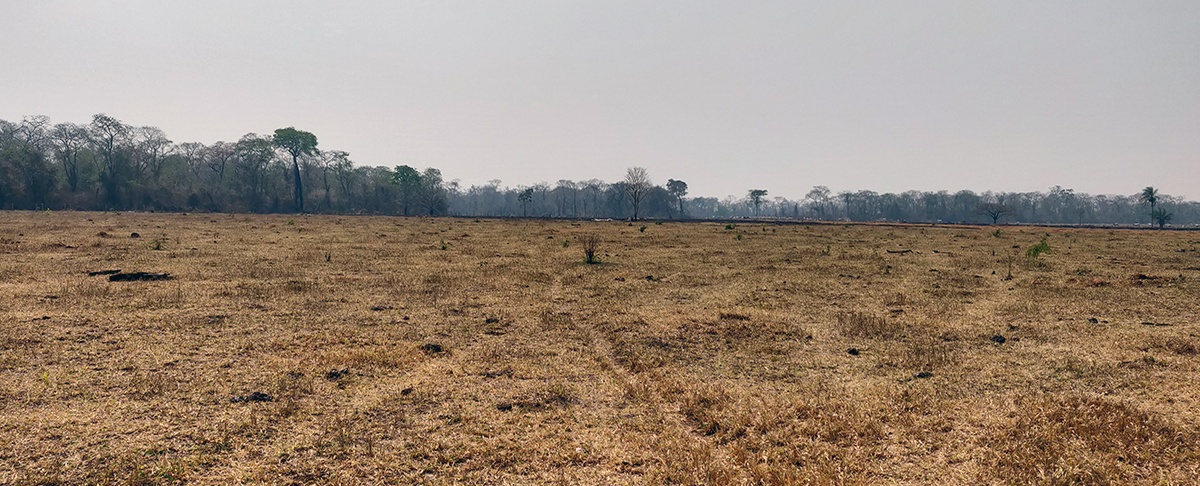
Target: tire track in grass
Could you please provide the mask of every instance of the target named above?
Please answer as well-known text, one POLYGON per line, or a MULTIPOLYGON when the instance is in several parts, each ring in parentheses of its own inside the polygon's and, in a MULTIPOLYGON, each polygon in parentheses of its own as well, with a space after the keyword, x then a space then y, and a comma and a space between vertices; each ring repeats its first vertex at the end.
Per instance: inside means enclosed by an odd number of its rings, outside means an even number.
MULTIPOLYGON (((569 315, 570 325, 602 368, 623 392, 623 396, 613 402, 625 401, 633 403, 650 415, 650 421, 663 426, 653 436, 652 442, 637 452, 650 454, 660 471, 650 470, 651 477, 671 476, 671 470, 682 468, 675 460, 682 456, 688 457, 687 464, 708 466, 733 464, 726 451, 687 423, 687 419, 681 411, 682 405, 678 400, 668 398, 661 391, 666 385, 648 373, 636 374, 620 362, 610 337, 594 324, 595 320, 604 318, 590 313, 580 316, 572 306, 557 304, 566 300, 563 296, 563 278, 560 273, 554 280, 550 288, 547 311, 569 315)), ((706 472, 694 469, 686 472, 690 481, 701 483, 721 482, 729 476, 722 474, 714 477, 711 470, 706 472)), ((621 461, 619 467, 640 468, 639 459, 621 461)))

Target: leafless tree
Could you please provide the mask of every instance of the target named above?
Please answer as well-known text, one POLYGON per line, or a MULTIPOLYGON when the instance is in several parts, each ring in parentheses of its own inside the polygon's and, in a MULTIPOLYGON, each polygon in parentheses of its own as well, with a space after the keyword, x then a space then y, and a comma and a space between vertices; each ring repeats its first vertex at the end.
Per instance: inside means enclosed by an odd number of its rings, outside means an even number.
POLYGON ((579 187, 574 181, 564 179, 558 181, 554 190, 557 196, 558 217, 564 216, 568 214, 568 208, 570 208, 569 214, 573 217, 578 217, 578 191, 579 187))
POLYGON ((1011 206, 998 202, 983 202, 978 205, 976 211, 991 218, 993 225, 997 224, 998 220, 1004 216, 1012 212, 1011 206))
POLYGON ((200 178, 204 165, 204 155, 207 148, 202 143, 194 142, 186 142, 177 145, 176 148, 179 156, 185 164, 187 170, 191 173, 193 177, 200 178))
POLYGON ((148 168, 155 181, 161 176, 163 159, 173 150, 173 142, 167 138, 164 132, 160 128, 149 126, 135 128, 134 134, 137 151, 137 168, 140 174, 148 168))
POLYGON ((809 201, 811 206, 815 211, 820 219, 826 219, 826 210, 831 202, 832 194, 828 187, 821 185, 813 187, 804 198, 809 201))
POLYGON ((595 235, 585 235, 580 238, 584 253, 586 263, 591 264, 601 263, 596 256, 600 243, 600 238, 595 235))
POLYGON ((632 219, 635 221, 639 219, 639 211, 645 197, 653 186, 648 175, 648 171, 644 168, 640 167, 630 167, 627 171, 624 181, 625 185, 625 195, 632 207, 633 213, 632 219))
POLYGON ((338 170, 338 167, 345 165, 342 161, 349 161, 349 156, 348 152, 337 150, 319 152, 315 157, 315 161, 320 170, 324 192, 324 197, 323 197, 325 209, 328 210, 333 207, 331 192, 330 174, 338 170))
POLYGON ((601 197, 608 188, 608 184, 599 179, 590 179, 582 182, 582 190, 586 196, 585 200, 585 205, 588 209, 587 213, 591 216, 595 217, 600 215, 601 197))
POLYGON ((223 182, 225 178, 226 170, 230 162, 234 159, 238 152, 237 144, 225 142, 217 142, 207 148, 204 154, 205 163, 217 176, 218 182, 223 182))
POLYGON ((50 132, 51 142, 54 148, 55 156, 63 168, 70 191, 77 192, 79 183, 79 153, 87 145, 87 133, 84 127, 73 123, 61 123, 54 126, 50 132))
POLYGON ((26 116, 18 126, 17 131, 27 146, 39 149, 44 149, 49 136, 50 120, 48 116, 42 115, 26 116))

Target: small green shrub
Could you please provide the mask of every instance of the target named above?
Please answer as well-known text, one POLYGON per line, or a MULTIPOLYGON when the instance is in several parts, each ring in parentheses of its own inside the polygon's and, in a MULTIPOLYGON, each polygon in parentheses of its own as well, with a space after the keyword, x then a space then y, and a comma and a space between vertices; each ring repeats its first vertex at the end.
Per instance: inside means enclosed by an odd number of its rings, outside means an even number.
POLYGON ((735 225, 731 223, 730 223, 725 226, 725 230, 731 230, 735 229, 735 225))
POLYGON ((1051 248, 1047 241, 1047 237, 1043 237, 1040 242, 1029 247, 1026 251, 1026 258, 1035 259, 1046 253, 1050 253, 1051 248))

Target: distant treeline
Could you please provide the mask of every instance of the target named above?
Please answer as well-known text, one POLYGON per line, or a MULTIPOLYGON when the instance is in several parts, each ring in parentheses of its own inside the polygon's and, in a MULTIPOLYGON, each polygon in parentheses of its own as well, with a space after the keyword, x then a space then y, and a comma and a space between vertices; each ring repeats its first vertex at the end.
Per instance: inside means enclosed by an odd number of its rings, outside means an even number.
POLYGON ((250 132, 237 141, 208 144, 172 141, 159 128, 131 126, 105 114, 96 114, 88 124, 52 123, 46 116, 30 116, 19 122, 0 120, 0 209, 150 210, 165 211, 362 213, 371 214, 640 219, 696 219, 749 217, 865 221, 1002 223, 1194 225, 1200 223, 1200 204, 1164 194, 1149 186, 1131 195, 1089 195, 1056 186, 1045 192, 1014 193, 958 191, 879 193, 871 191, 835 192, 818 185, 796 199, 768 195, 768 190, 748 188, 745 196, 691 197, 683 179, 670 179, 658 186, 642 168, 630 168, 624 180, 611 182, 594 179, 507 187, 497 180, 464 188, 457 180, 446 181, 437 168, 357 166, 346 151, 318 149, 316 135, 289 127, 264 136, 250 132))

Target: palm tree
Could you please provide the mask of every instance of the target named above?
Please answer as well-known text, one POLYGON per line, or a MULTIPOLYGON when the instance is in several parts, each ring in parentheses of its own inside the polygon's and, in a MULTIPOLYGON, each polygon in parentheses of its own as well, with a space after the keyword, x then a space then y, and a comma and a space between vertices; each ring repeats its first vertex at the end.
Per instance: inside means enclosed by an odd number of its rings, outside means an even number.
POLYGON ((1139 196, 1140 201, 1150 204, 1150 214, 1154 214, 1159 197, 1159 190, 1151 186, 1148 186, 1142 190, 1139 196))
POLYGON ((1174 214, 1165 209, 1160 208, 1151 212, 1151 220, 1158 225, 1159 229, 1163 229, 1171 220, 1174 214))

